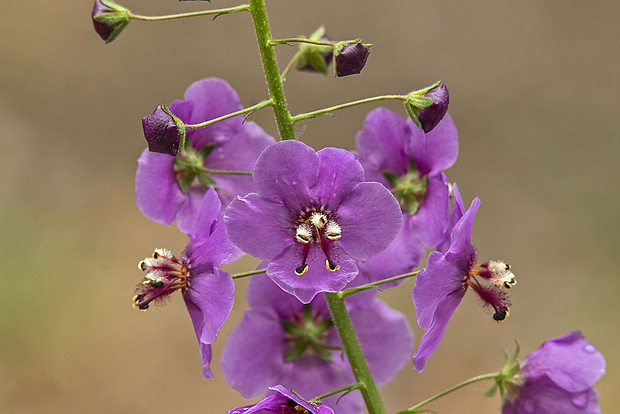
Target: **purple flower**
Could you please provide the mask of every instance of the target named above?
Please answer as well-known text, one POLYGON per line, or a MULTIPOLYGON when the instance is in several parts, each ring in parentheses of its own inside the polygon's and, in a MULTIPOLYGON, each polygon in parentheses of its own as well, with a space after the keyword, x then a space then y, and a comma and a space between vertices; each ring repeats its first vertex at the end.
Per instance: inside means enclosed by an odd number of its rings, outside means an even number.
POLYGON ((94 27, 99 36, 108 43, 115 39, 130 21, 130 14, 128 10, 117 4, 109 0, 96 0, 93 7, 92 14, 92 19, 94 27))
POLYGON ((416 128, 412 121, 384 108, 377 108, 367 115, 363 130, 357 133, 356 142, 358 150, 357 157, 364 168, 367 179, 381 183, 390 189, 400 203, 403 216, 403 225, 397 237, 387 249, 372 259, 359 265, 361 274, 370 275, 371 280, 378 280, 410 271, 419 264, 424 254, 425 247, 432 248, 443 240, 449 219, 449 188, 443 171, 453 165, 458 155, 458 138, 457 131, 449 115, 431 132, 426 134, 416 128))
POLYGON ((351 153, 343 149, 326 148, 317 152, 299 141, 282 141, 266 149, 256 162, 253 177, 258 192, 234 200, 225 212, 225 220, 229 237, 243 251, 268 262, 267 273, 281 288, 305 303, 309 303, 318 292, 338 292, 359 273, 355 260, 366 260, 386 248, 396 235, 402 222, 398 203, 385 187, 378 183, 364 182, 364 171, 351 153))
POLYGON ((158 106, 154 112, 143 118, 142 122, 144 134, 148 144, 149 151, 167 154, 173 156, 177 154, 179 149, 180 135, 175 122, 173 118, 162 109, 162 106, 158 106))
POLYGON ((271 413, 282 414, 334 414, 333 410, 325 405, 314 405, 294 394, 281 385, 277 385, 273 387, 269 387, 269 390, 278 392, 265 398, 256 404, 242 407, 228 411, 227 414, 267 414, 271 413))
POLYGON ((506 399, 502 408, 502 414, 600 414, 600 408, 598 404, 597 393, 591 386, 605 374, 605 360, 603 356, 595 347, 585 340, 580 331, 574 331, 564 336, 548 340, 537 350, 531 353, 523 363, 520 372, 506 383, 507 392, 506 399))
POLYGON ((334 52, 336 73, 338 77, 342 77, 360 73, 366 63, 370 50, 358 41, 357 43, 338 44, 336 49, 334 52))
MULTIPOLYGON (((245 397, 263 394, 271 384, 282 383, 304 395, 315 396, 354 383, 355 379, 344 354, 340 350, 341 345, 337 331, 333 324, 324 296, 318 296, 310 303, 304 305, 292 296, 286 294, 267 278, 254 275, 249 284, 247 293, 250 308, 245 311, 242 321, 233 329, 224 346, 220 363, 223 374, 231 386, 245 397)), ((363 305, 358 302, 352 303, 347 300, 347 306, 362 349, 374 378, 378 384, 387 383, 407 362, 411 354, 413 336, 406 320, 402 314, 393 310, 376 298, 371 298, 363 305)), ((359 393, 355 392, 344 397, 338 405, 330 404, 338 414, 362 413, 363 402, 359 393)), ((328 402, 337 400, 337 395, 324 399, 328 402)))
MULTIPOLYGON (((168 154, 161 154, 145 149, 138 161, 138 169, 136 175, 136 197, 138 206, 144 215, 154 221, 168 225, 176 219, 180 230, 187 233, 199 212, 203 197, 209 186, 215 187, 224 208, 238 195, 244 195, 254 190, 253 179, 248 175, 211 174, 204 169, 238 171, 251 171, 260 152, 276 141, 253 122, 243 122, 243 116, 237 116, 202 128, 187 130, 187 138, 191 143, 175 157, 168 154)), ((225 81, 213 77, 194 82, 185 93, 185 100, 173 102, 169 107, 170 111, 187 124, 194 124, 219 117, 242 109, 237 94, 225 81)), ((165 134, 171 133, 166 125, 165 134)))
POLYGON ((234 300, 234 284, 230 275, 218 267, 235 257, 236 249, 226 236, 220 212, 221 205, 215 191, 211 188, 207 191, 194 227, 189 234, 189 242, 178 260, 170 251, 163 249, 156 249, 152 257, 139 262, 139 268, 146 273, 144 281, 136 288, 136 294, 133 299, 135 308, 145 312, 150 305, 168 297, 173 292, 180 289, 190 315, 199 344, 204 367, 202 376, 207 379, 213 377, 210 367, 211 357, 211 345, 231 312, 234 300))
MULTIPOLYGON (((476 251, 471 242, 471 233, 476 212, 480 204, 480 200, 476 198, 451 231, 451 243, 449 249, 444 253, 437 251, 431 253, 428 259, 427 267, 418 274, 412 295, 419 327, 427 331, 422 338, 413 359, 415 370, 422 371, 427 360, 438 346, 451 316, 469 288, 478 294, 484 305, 492 307, 494 311, 493 318, 496 322, 501 322, 508 316, 510 303, 505 290, 517 284, 509 265, 500 261, 491 261, 479 264, 476 251)), ((456 191, 455 197, 460 197, 456 191)))

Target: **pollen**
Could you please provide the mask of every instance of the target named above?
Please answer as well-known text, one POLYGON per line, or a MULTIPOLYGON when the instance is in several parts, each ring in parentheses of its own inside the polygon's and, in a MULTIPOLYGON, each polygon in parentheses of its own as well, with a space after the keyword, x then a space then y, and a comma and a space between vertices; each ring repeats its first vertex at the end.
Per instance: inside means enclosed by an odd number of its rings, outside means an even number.
POLYGON ((340 270, 340 266, 330 261, 332 260, 326 259, 326 267, 329 272, 334 272, 340 270))
POLYGON ((333 221, 329 221, 327 224, 325 231, 325 234, 328 239, 333 241, 338 240, 341 236, 341 228, 337 223, 333 221))
POLYGON ((491 279, 493 282, 508 289, 512 288, 517 283, 514 275, 511 270, 511 266, 507 264, 502 261, 488 261, 488 269, 493 275, 491 279))
POLYGON ((309 243, 312 239, 313 236, 311 227, 307 224, 303 224, 299 225, 296 230, 296 240, 301 243, 305 244, 309 243))
POLYGON ((327 217, 325 214, 318 212, 314 212, 310 217, 310 223, 318 229, 320 229, 324 227, 327 222, 327 217))

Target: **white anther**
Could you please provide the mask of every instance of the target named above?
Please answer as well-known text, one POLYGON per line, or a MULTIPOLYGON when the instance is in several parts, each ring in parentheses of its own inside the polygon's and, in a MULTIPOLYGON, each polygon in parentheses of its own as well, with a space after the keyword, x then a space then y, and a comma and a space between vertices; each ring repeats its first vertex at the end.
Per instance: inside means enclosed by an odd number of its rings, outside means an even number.
POLYGON ((504 287, 508 289, 512 287, 517 284, 514 273, 510 270, 510 266, 502 261, 488 261, 488 270, 492 272, 493 276, 492 281, 498 285, 504 287))
POLYGON ((341 236, 341 228, 337 223, 333 221, 329 221, 326 226, 325 233, 326 237, 331 240, 338 240, 341 236))
POLYGON ((312 213, 312 214, 310 218, 310 223, 318 229, 321 229, 327 222, 327 218, 325 214, 317 212, 312 213))
POLYGON ((312 239, 312 231, 311 227, 307 224, 303 224, 299 225, 296 230, 296 240, 301 243, 305 244, 309 243, 312 239))

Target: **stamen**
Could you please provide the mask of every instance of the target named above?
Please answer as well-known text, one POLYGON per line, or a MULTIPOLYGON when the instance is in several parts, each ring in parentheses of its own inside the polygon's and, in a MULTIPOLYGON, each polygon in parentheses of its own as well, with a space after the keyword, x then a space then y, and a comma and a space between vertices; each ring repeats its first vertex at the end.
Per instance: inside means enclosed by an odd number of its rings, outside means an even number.
POLYGON ((318 229, 321 229, 327 222, 327 218, 325 214, 317 212, 314 212, 310 217, 310 223, 318 229))
POLYGON ((312 230, 311 228, 308 224, 304 223, 300 225, 299 225, 296 230, 296 240, 301 243, 305 244, 309 243, 312 239, 312 230))
POLYGON ((309 266, 307 264, 303 264, 295 269, 295 274, 299 276, 304 275, 307 271, 309 266))
POLYGON ((507 307, 503 307, 493 315, 493 319, 498 323, 500 323, 504 321, 509 315, 509 310, 507 307))
POLYGON ((340 269, 340 266, 336 264, 334 264, 328 257, 326 260, 326 267, 328 271, 333 272, 334 272, 340 269))
POLYGON ((337 240, 342 237, 341 236, 341 228, 337 223, 333 221, 329 221, 327 225, 325 230, 325 234, 328 239, 333 241, 337 240))

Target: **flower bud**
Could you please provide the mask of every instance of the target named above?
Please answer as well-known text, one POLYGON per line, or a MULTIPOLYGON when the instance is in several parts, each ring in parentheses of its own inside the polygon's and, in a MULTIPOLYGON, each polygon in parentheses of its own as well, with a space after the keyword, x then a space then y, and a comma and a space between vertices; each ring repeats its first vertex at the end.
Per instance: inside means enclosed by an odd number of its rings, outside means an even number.
POLYGON ((334 51, 336 76, 341 77, 355 74, 359 74, 365 65, 369 52, 369 48, 365 47, 362 43, 358 42, 354 43, 338 43, 334 51))
POLYGON ((110 0, 96 0, 92 12, 92 19, 94 27, 99 36, 108 43, 115 39, 129 22, 131 20, 129 10, 117 4, 110 0))
POLYGON ((162 106, 158 106, 154 112, 143 118, 142 122, 144 134, 148 144, 149 151, 167 154, 174 156, 178 153, 181 136, 174 118, 169 114, 165 112, 162 106))
POLYGON ((426 133, 430 132, 442 119, 448 110, 449 102, 449 93, 445 84, 439 82, 429 87, 409 94, 405 103, 406 108, 410 116, 415 124, 426 133))
MULTIPOLYGON (((327 73, 327 67, 333 58, 333 47, 325 45, 303 44, 300 47, 300 55, 297 60, 297 69, 300 70, 316 72, 327 73)), ((309 40, 328 42, 331 40, 325 35, 325 31, 324 27, 320 27, 310 36, 309 40)))

